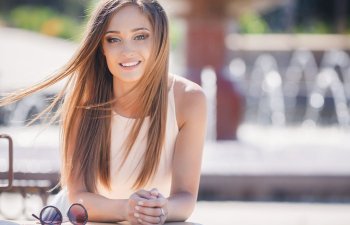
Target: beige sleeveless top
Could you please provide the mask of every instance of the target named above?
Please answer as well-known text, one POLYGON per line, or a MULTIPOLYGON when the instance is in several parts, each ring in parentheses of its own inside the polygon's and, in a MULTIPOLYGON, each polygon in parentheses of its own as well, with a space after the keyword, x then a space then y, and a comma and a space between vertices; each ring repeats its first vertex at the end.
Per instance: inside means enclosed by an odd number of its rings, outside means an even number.
MULTIPOLYGON (((98 186, 98 193, 108 198, 117 199, 128 199, 135 191, 132 187, 142 167, 142 159, 146 149, 147 139, 147 134, 150 122, 148 117, 145 119, 138 136, 124 164, 119 168, 123 159, 123 145, 134 123, 135 119, 124 117, 115 113, 112 119, 111 148, 111 164, 110 168, 111 180, 111 190, 106 189, 100 183, 98 186)), ((168 104, 165 142, 158 169, 154 177, 147 184, 143 189, 150 190, 148 189, 156 188, 166 197, 168 197, 170 193, 171 184, 172 162, 176 138, 178 134, 178 127, 176 117, 174 93, 174 79, 168 94, 168 104)))

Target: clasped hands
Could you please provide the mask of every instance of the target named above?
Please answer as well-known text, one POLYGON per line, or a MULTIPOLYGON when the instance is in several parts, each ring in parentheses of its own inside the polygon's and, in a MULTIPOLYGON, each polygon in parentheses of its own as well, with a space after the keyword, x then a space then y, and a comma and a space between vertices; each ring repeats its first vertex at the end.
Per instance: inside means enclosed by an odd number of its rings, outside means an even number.
POLYGON ((129 197, 127 211, 127 220, 133 225, 161 225, 165 223, 168 214, 167 205, 168 200, 161 194, 159 193, 157 189, 153 189, 149 191, 144 190, 140 190, 136 192, 129 197))

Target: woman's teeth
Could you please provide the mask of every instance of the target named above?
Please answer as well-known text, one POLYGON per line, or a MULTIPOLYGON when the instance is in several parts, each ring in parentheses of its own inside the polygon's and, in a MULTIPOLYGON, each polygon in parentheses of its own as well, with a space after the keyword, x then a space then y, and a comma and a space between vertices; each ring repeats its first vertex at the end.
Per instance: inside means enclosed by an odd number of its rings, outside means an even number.
POLYGON ((130 67, 138 65, 140 62, 141 61, 136 61, 138 62, 123 63, 120 64, 121 66, 126 67, 130 67))

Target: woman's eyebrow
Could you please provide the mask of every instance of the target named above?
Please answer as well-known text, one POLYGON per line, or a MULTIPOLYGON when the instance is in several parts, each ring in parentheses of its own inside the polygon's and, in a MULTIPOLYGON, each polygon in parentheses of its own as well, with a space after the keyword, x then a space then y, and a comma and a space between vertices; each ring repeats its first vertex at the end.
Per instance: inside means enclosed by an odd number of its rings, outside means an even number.
MULTIPOLYGON (((143 27, 139 28, 135 28, 130 31, 134 33, 135 32, 144 30, 145 31, 151 31, 147 28, 143 27)), ((106 32, 106 34, 110 33, 114 33, 119 34, 122 32, 114 30, 110 30, 106 32)))

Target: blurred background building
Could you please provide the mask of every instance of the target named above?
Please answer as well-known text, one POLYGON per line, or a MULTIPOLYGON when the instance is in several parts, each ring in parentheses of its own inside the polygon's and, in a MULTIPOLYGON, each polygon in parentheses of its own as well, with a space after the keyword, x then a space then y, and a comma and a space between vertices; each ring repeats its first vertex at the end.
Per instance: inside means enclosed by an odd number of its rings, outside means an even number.
MULTIPOLYGON (((215 0, 180 0, 172 1, 160 0, 170 17, 171 37, 171 72, 185 76, 203 86, 208 99, 209 122, 199 199, 204 200, 220 200, 337 202, 350 203, 350 128, 350 0, 215 0)), ((79 41, 90 10, 98 0, 68 0, 56 1, 34 0, 0 1, 0 94, 18 89, 42 80, 63 65, 73 53, 79 41)), ((39 126, 23 129, 22 125, 47 105, 45 99, 54 95, 60 86, 59 85, 10 106, 0 108, 0 131, 11 134, 17 142, 15 167, 17 186, 14 190, 24 193, 28 191, 40 192, 44 199, 48 197, 43 191, 54 186, 58 176, 59 163, 52 160, 58 157, 58 139, 57 126, 44 130, 39 126), (37 163, 29 163, 28 157, 35 158, 37 163)), ((0 162, 0 175, 6 170, 5 161, 0 162)))

